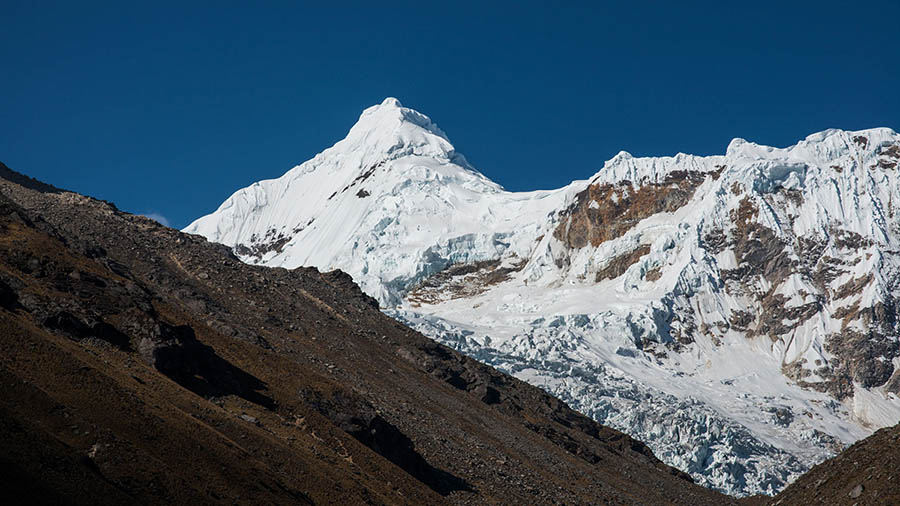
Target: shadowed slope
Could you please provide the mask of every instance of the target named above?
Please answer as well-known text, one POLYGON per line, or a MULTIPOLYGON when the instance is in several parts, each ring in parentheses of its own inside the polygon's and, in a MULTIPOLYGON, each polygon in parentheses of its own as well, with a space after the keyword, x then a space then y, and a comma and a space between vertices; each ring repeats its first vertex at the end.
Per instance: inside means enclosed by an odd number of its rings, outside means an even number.
POLYGON ((439 345, 389 318, 343 273, 261 268, 242 264, 226 248, 119 211, 109 204, 64 191, 46 192, 19 185, 20 177, 0 166, 0 375, 5 393, 0 403, 2 490, 27 492, 32 502, 110 503, 202 503, 431 504, 472 502, 502 504, 720 504, 730 499, 692 484, 686 476, 659 462, 644 444, 581 416, 554 397, 439 345))
POLYGON ((762 503, 774 505, 809 504, 845 505, 881 504, 886 505, 900 504, 900 425, 889 428, 881 429, 871 436, 858 442, 834 458, 816 466, 774 498, 762 503))

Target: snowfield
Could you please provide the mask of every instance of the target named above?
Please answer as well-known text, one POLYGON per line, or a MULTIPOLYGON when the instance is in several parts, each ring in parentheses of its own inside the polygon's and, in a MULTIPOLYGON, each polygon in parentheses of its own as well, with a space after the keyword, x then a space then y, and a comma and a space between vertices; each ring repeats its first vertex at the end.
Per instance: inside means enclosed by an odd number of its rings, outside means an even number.
POLYGON ((699 483, 736 495, 777 492, 806 469, 877 429, 900 422, 900 310, 900 220, 893 207, 899 203, 900 134, 884 128, 852 132, 827 129, 783 150, 734 139, 723 156, 636 158, 622 151, 590 178, 556 190, 516 193, 506 191, 473 168, 430 119, 390 98, 365 110, 345 139, 276 179, 259 182, 236 192, 215 211, 184 230, 230 246, 245 262, 290 268, 307 265, 346 271, 394 317, 433 338, 554 394, 581 412, 646 442, 662 460, 691 474, 699 483))

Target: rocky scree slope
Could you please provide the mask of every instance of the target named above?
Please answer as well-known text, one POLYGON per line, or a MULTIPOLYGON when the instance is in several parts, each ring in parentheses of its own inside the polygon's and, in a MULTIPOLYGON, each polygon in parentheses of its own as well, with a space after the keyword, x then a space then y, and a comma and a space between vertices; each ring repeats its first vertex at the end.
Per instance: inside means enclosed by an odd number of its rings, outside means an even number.
POLYGON ((546 393, 432 341, 388 317, 342 272, 257 267, 242 263, 226 248, 117 210, 113 205, 41 184, 0 166, 0 378, 4 394, 0 400, 0 483, 4 498, 34 504, 216 504, 220 503, 315 504, 721 504, 729 499, 692 483, 686 475, 661 463, 644 444, 584 417, 546 393))
POLYGON ((900 136, 888 129, 819 132, 788 148, 775 148, 735 139, 722 156, 636 158, 622 151, 592 177, 557 190, 509 193, 472 168, 430 119, 389 99, 366 110, 344 140, 279 177, 239 190, 213 212, 185 229, 229 246, 246 263, 290 267, 302 265, 344 269, 393 316, 441 342, 555 394, 581 412, 647 442, 661 459, 691 474, 699 483, 733 494, 775 493, 811 466, 857 440, 900 420, 900 352, 897 299, 900 276, 900 227, 896 215, 900 136))
POLYGON ((846 505, 881 504, 886 505, 900 504, 900 489, 897 485, 900 480, 900 425, 889 428, 880 429, 867 438, 856 443, 834 458, 818 465, 784 490, 776 497, 760 503, 775 506, 799 504, 846 505))

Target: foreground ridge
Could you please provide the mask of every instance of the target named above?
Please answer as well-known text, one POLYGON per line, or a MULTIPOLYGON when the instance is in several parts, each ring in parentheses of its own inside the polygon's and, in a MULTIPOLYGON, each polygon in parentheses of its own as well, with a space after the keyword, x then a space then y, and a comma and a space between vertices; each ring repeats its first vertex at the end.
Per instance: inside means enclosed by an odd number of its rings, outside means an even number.
POLYGON ((865 504, 900 504, 900 492, 896 485, 900 477, 900 425, 882 429, 867 438, 856 443, 836 457, 818 465, 784 490, 779 496, 767 502, 773 505, 806 504, 825 504, 842 505, 865 504))
POLYGON ((0 367, 4 395, 0 401, 2 495, 31 503, 116 504, 150 503, 401 504, 486 503, 509 504, 720 504, 730 499, 693 484, 686 475, 661 463, 643 443, 578 414, 556 398, 430 340, 378 312, 378 304, 340 271, 270 269, 242 264, 224 247, 162 226, 146 218, 122 213, 110 204, 34 182, 0 165, 0 321, 3 351, 0 367))

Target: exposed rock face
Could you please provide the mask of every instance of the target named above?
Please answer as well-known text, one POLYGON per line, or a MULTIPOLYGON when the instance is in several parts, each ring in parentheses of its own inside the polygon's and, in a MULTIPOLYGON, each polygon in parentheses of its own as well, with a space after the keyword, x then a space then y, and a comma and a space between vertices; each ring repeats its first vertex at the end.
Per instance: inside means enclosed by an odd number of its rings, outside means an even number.
POLYGON ((599 246, 602 242, 620 237, 641 220, 662 212, 673 212, 686 204, 691 198, 697 186, 706 178, 707 174, 683 171, 673 171, 665 175, 664 181, 648 183, 641 180, 639 187, 627 179, 614 184, 592 184, 576 195, 575 199, 571 206, 561 213, 562 218, 553 235, 571 248, 578 249, 588 245, 599 246))
POLYGON ((633 265, 650 252, 650 246, 645 244, 638 247, 630 252, 611 258, 604 267, 597 272, 596 279, 597 282, 617 278, 622 275, 633 265))
POLYGON ((4 500, 54 504, 193 504, 220 503, 285 504, 596 504, 720 504, 730 499, 691 483, 688 477, 657 460, 646 445, 579 414, 546 393, 432 341, 380 313, 376 300, 363 293, 344 272, 254 267, 237 261, 229 249, 116 210, 112 205, 34 183, 0 166, 0 381, 4 394, 0 399, 0 495, 4 500))
POLYGON ((405 296, 410 303, 417 304, 433 304, 443 300, 449 300, 473 296, 485 292, 492 286, 507 280, 524 266, 524 261, 511 261, 509 265, 503 265, 499 260, 478 262, 471 264, 462 264, 452 265, 427 277, 416 284, 405 296))
POLYGON ((274 229, 269 229, 262 238, 255 235, 250 238, 249 245, 239 244, 235 246, 235 253, 244 257, 249 257, 259 259, 270 253, 280 253, 284 247, 290 240, 285 234, 274 229))
POLYGON ((129 338, 113 326, 101 320, 89 324, 83 321, 76 316, 66 311, 58 311, 43 320, 43 325, 49 329, 59 332, 77 340, 86 339, 98 339, 102 340, 126 350, 130 348, 129 338))

